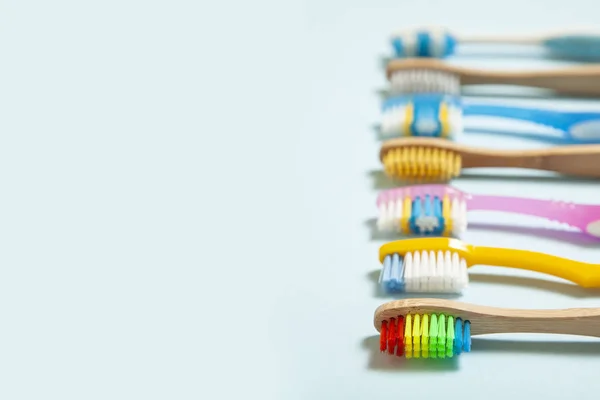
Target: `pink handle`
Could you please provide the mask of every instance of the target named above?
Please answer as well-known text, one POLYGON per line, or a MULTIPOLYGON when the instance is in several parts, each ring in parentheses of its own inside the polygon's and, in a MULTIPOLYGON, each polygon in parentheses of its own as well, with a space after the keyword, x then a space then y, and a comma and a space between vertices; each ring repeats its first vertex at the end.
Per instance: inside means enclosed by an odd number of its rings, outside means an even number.
POLYGON ((595 223, 595 230, 600 223, 600 205, 589 205, 570 203, 559 201, 531 199, 525 198, 502 196, 472 195, 466 198, 468 211, 477 210, 501 211, 536 216, 567 224, 589 233, 596 234, 590 231, 590 226, 595 223))

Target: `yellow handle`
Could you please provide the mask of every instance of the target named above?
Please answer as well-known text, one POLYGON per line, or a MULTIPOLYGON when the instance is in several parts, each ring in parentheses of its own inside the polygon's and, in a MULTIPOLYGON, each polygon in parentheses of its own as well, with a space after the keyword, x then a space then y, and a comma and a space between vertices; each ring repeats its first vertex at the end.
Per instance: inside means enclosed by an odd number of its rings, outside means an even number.
POLYGON ((472 256, 470 264, 479 264, 497 266, 509 267, 533 271, 551 275, 573 282, 584 288, 600 288, 600 265, 580 262, 565 258, 536 252, 522 250, 472 246, 472 256))

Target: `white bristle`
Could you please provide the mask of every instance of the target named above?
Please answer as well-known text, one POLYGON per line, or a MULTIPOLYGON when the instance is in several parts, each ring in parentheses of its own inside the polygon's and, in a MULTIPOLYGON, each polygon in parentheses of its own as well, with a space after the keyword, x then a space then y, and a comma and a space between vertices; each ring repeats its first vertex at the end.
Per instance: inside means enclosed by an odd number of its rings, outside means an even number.
POLYGON ((391 88, 391 93, 396 94, 425 93, 439 93, 455 95, 460 95, 460 78, 455 74, 437 70, 417 69, 412 70, 401 70, 392 73, 390 78, 391 88))
POLYGON ((403 260, 405 292, 436 293, 459 293, 467 287, 468 283, 468 276, 466 260, 460 257, 458 253, 450 252, 418 251, 413 253, 406 253, 403 260))
POLYGON ((455 140, 458 139, 463 132, 463 115, 462 108, 453 106, 449 108, 449 122, 451 135, 455 140))
POLYGON ((405 292, 414 292, 414 287, 413 289, 414 282, 412 278, 413 274, 413 258, 412 253, 407 253, 403 259, 403 269, 405 285, 405 292))
POLYGON ((405 135, 404 130, 405 130, 406 116, 406 106, 395 106, 386 109, 382 112, 381 119, 381 135, 384 137, 392 137, 405 135))

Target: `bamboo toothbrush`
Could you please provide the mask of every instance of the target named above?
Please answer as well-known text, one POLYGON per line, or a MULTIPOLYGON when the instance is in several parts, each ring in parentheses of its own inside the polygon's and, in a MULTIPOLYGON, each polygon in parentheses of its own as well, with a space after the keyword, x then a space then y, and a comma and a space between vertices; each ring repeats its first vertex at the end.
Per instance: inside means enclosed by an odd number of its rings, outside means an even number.
POLYGON ((517 71, 483 70, 452 65, 436 59, 415 58, 393 60, 388 63, 386 69, 386 75, 391 84, 391 94, 424 93, 460 94, 462 85, 513 85, 547 89, 551 90, 560 94, 580 96, 600 96, 600 65, 588 65, 549 69, 517 71), (441 91, 439 86, 440 82, 444 84, 441 91))
POLYGON ((458 176, 463 168, 490 167, 505 167, 533 169, 558 172, 562 174, 586 177, 600 178, 600 145, 569 145, 531 150, 496 150, 471 147, 444 139, 415 137, 393 139, 383 142, 380 152, 380 158, 383 164, 386 175, 392 178, 432 181, 446 181, 458 176))
POLYGON ((534 333, 575 335, 593 337, 600 337, 600 308, 582 308, 543 310, 497 308, 441 299, 424 299, 393 300, 378 307, 374 315, 374 326, 380 334, 380 351, 401 357, 412 358, 450 358, 471 351, 471 336, 504 333, 534 333))

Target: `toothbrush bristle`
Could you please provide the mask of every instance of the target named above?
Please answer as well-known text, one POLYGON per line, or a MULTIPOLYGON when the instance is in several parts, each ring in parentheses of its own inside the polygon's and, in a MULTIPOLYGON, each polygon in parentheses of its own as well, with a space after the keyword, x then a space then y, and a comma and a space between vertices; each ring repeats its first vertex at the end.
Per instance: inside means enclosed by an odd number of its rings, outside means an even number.
POLYGON ((379 213, 377 223, 378 229, 383 232, 396 232, 406 235, 435 236, 445 236, 460 237, 467 228, 467 204, 461 192, 449 189, 446 185, 418 185, 412 187, 389 190, 380 195, 377 202, 379 213))
POLYGON ((407 70, 400 70, 392 72, 390 76, 391 93, 396 94, 427 93, 435 93, 455 95, 461 95, 460 77, 453 73, 436 70, 420 69, 409 69, 407 70))
POLYGON ((392 36, 391 43, 394 50, 394 55, 399 58, 406 57, 429 57, 444 58, 454 53, 457 42, 456 38, 443 28, 422 28, 417 30, 401 31, 397 32, 392 36))
POLYGON ((442 149, 431 147, 407 146, 405 147, 393 148, 386 152, 382 160, 385 172, 389 177, 394 178, 408 180, 439 181, 447 181, 459 176, 462 164, 462 160, 460 155, 450 150, 442 149))
POLYGON ((405 315, 401 315, 383 321, 380 330, 380 351, 400 357, 404 355, 407 358, 451 358, 465 352, 470 352, 471 348, 470 327, 470 321, 459 318, 455 318, 451 315, 430 313, 412 313, 405 315))
POLYGON ((392 254, 385 256, 380 274, 379 282, 384 292, 389 293, 459 293, 467 287, 469 281, 466 260, 457 253, 449 251, 424 251, 409 252, 402 256, 398 254, 392 254))

